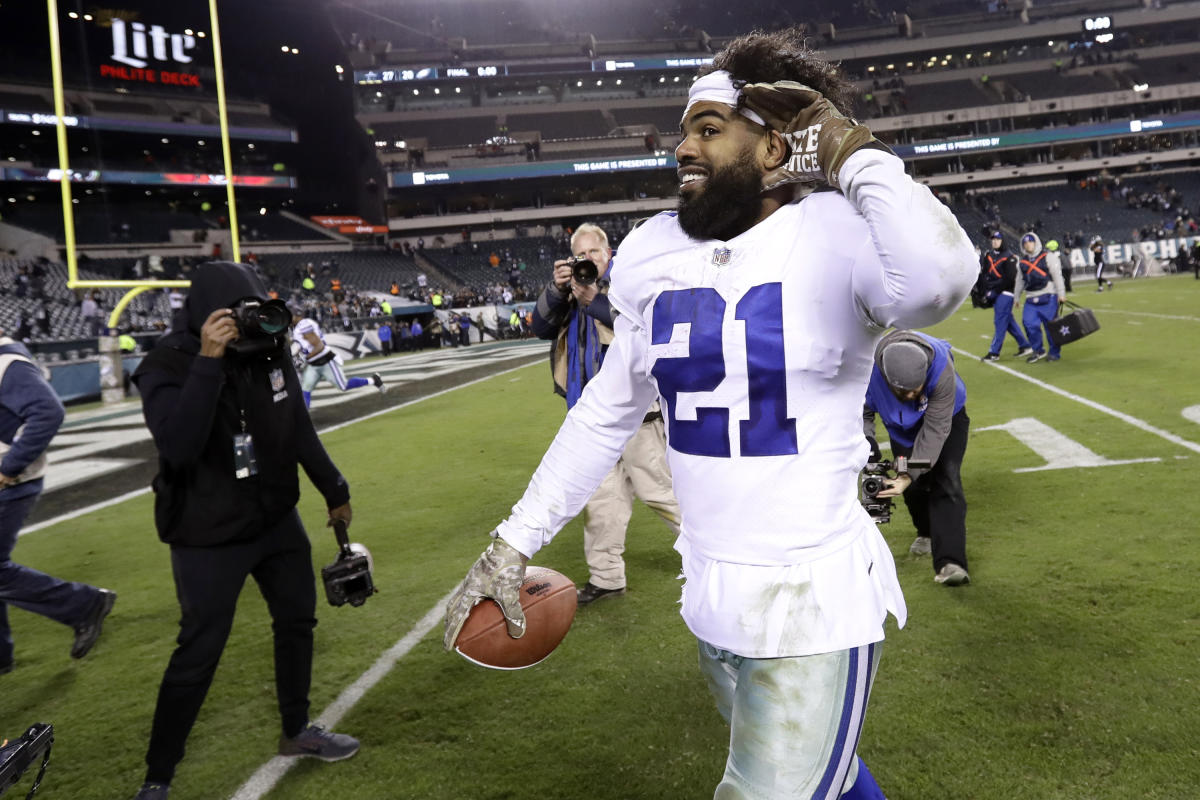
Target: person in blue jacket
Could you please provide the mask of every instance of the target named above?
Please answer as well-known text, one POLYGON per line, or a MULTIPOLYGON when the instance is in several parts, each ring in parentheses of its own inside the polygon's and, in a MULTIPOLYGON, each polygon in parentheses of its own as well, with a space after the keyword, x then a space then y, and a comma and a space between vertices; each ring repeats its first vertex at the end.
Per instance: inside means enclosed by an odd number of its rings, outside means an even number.
POLYGON ((81 658, 89 652, 101 633, 103 620, 111 610, 116 597, 114 592, 82 583, 66 581, 11 561, 20 529, 42 491, 47 448, 64 419, 63 405, 23 345, 0 333, 0 675, 10 672, 14 665, 14 648, 7 613, 9 605, 39 614, 73 627, 75 635, 70 654, 72 658, 81 658))
POLYGON ((966 503, 960 473, 968 438, 969 420, 965 407, 967 388, 955 371, 950 343, 916 331, 896 330, 884 336, 876 348, 875 361, 864 405, 864 431, 876 457, 879 449, 875 437, 875 414, 880 415, 889 436, 893 455, 931 463, 927 468, 912 467, 888 482, 879 497, 893 497, 902 494, 919 535, 910 549, 917 556, 932 552, 936 582, 954 587, 969 582, 966 552, 966 503))

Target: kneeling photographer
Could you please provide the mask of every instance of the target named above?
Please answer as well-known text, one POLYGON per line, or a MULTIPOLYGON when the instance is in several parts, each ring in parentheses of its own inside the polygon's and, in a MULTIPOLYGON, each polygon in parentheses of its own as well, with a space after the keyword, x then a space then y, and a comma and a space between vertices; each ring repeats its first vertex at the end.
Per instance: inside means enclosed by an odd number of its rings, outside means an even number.
POLYGON ((915 331, 895 330, 883 337, 877 347, 864 407, 864 430, 872 449, 872 461, 879 461, 879 449, 875 437, 875 413, 879 414, 888 433, 893 455, 909 457, 914 462, 929 462, 929 468, 912 467, 886 483, 887 488, 877 494, 881 497, 893 497, 902 494, 918 534, 910 550, 915 556, 932 552, 936 581, 952 587, 969 582, 965 543, 967 506, 959 474, 968 439, 969 419, 965 410, 966 386, 956 372, 949 343, 915 331))
POLYGON ((300 465, 326 500, 330 523, 350 524, 349 487, 326 453, 309 418, 288 350, 289 311, 279 300, 268 301, 267 290, 251 267, 214 261, 197 269, 185 306, 133 376, 143 399, 143 412, 159 453, 159 471, 154 481, 156 526, 160 538, 170 546, 174 579, 182 613, 177 643, 160 686, 146 761, 148 768, 139 800, 163 800, 207 692, 231 628, 240 592, 248 575, 256 581, 272 616, 277 697, 282 721, 279 754, 337 760, 355 754, 359 743, 349 736, 326 732, 308 720, 316 596, 310 544, 296 508, 300 493, 297 469, 300 465))

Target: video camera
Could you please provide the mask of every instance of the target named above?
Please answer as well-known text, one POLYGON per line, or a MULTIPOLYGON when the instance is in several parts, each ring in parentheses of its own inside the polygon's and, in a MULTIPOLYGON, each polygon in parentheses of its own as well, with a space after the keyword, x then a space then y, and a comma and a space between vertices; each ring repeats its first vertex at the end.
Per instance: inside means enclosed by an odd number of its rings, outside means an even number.
POLYGON ((333 525, 339 548, 338 556, 334 562, 322 568, 322 577, 328 601, 332 606, 340 606, 348 603, 355 607, 363 605, 371 594, 376 592, 372 575, 372 561, 369 551, 361 544, 349 542, 346 525, 342 520, 335 520, 333 525))
POLYGON ((879 493, 886 488, 885 481, 896 477, 899 473, 907 472, 909 468, 930 468, 931 462, 910 460, 903 456, 897 456, 894 461, 881 460, 868 462, 861 473, 859 498, 861 503, 876 524, 884 524, 890 521, 893 504, 893 497, 878 497, 879 493))
POLYGON ((30 727, 21 738, 11 743, 6 740, 0 748, 0 796, 19 781, 24 773, 40 758, 42 763, 32 786, 26 796, 26 800, 32 798, 39 787, 46 771, 54 738, 52 724, 38 723, 30 727))
POLYGON ((598 280, 599 274, 599 267, 591 260, 582 256, 573 256, 567 259, 567 263, 572 269, 572 277, 576 284, 583 285, 592 285, 598 280))

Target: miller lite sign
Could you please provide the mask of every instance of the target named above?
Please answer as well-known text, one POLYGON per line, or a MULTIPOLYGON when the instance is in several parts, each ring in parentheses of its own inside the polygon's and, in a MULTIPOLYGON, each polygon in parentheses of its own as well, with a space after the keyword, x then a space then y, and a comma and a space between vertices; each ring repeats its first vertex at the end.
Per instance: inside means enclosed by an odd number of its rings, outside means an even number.
POLYGON ((152 49, 153 58, 158 61, 166 62, 170 60, 182 64, 189 64, 194 59, 186 52, 195 48, 196 40, 192 34, 169 33, 161 26, 156 24, 151 26, 148 32, 145 24, 137 21, 128 24, 122 19, 114 17, 111 21, 112 39, 113 47, 112 60, 137 68, 146 68, 149 56, 148 43, 152 49), (167 51, 168 41, 170 45, 170 55, 167 51))
POLYGON ((120 80, 179 87, 202 88, 199 75, 184 70, 193 64, 198 44, 196 35, 189 30, 182 33, 173 33, 162 25, 127 20, 114 15, 97 21, 100 26, 111 28, 111 52, 107 62, 100 65, 100 77, 120 80))

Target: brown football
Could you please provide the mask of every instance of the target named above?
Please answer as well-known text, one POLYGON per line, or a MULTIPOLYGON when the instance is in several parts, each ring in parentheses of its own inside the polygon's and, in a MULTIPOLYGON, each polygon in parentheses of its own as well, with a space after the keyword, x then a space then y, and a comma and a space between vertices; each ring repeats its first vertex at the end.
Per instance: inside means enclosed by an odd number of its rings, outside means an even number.
POLYGON ((509 636, 499 605, 491 600, 483 600, 472 609, 455 642, 455 650, 470 661, 485 667, 508 670, 529 667, 545 659, 565 637, 572 623, 577 608, 576 589, 572 581, 560 573, 544 567, 528 567, 520 592, 520 601, 527 623, 525 635, 516 640, 509 636))

